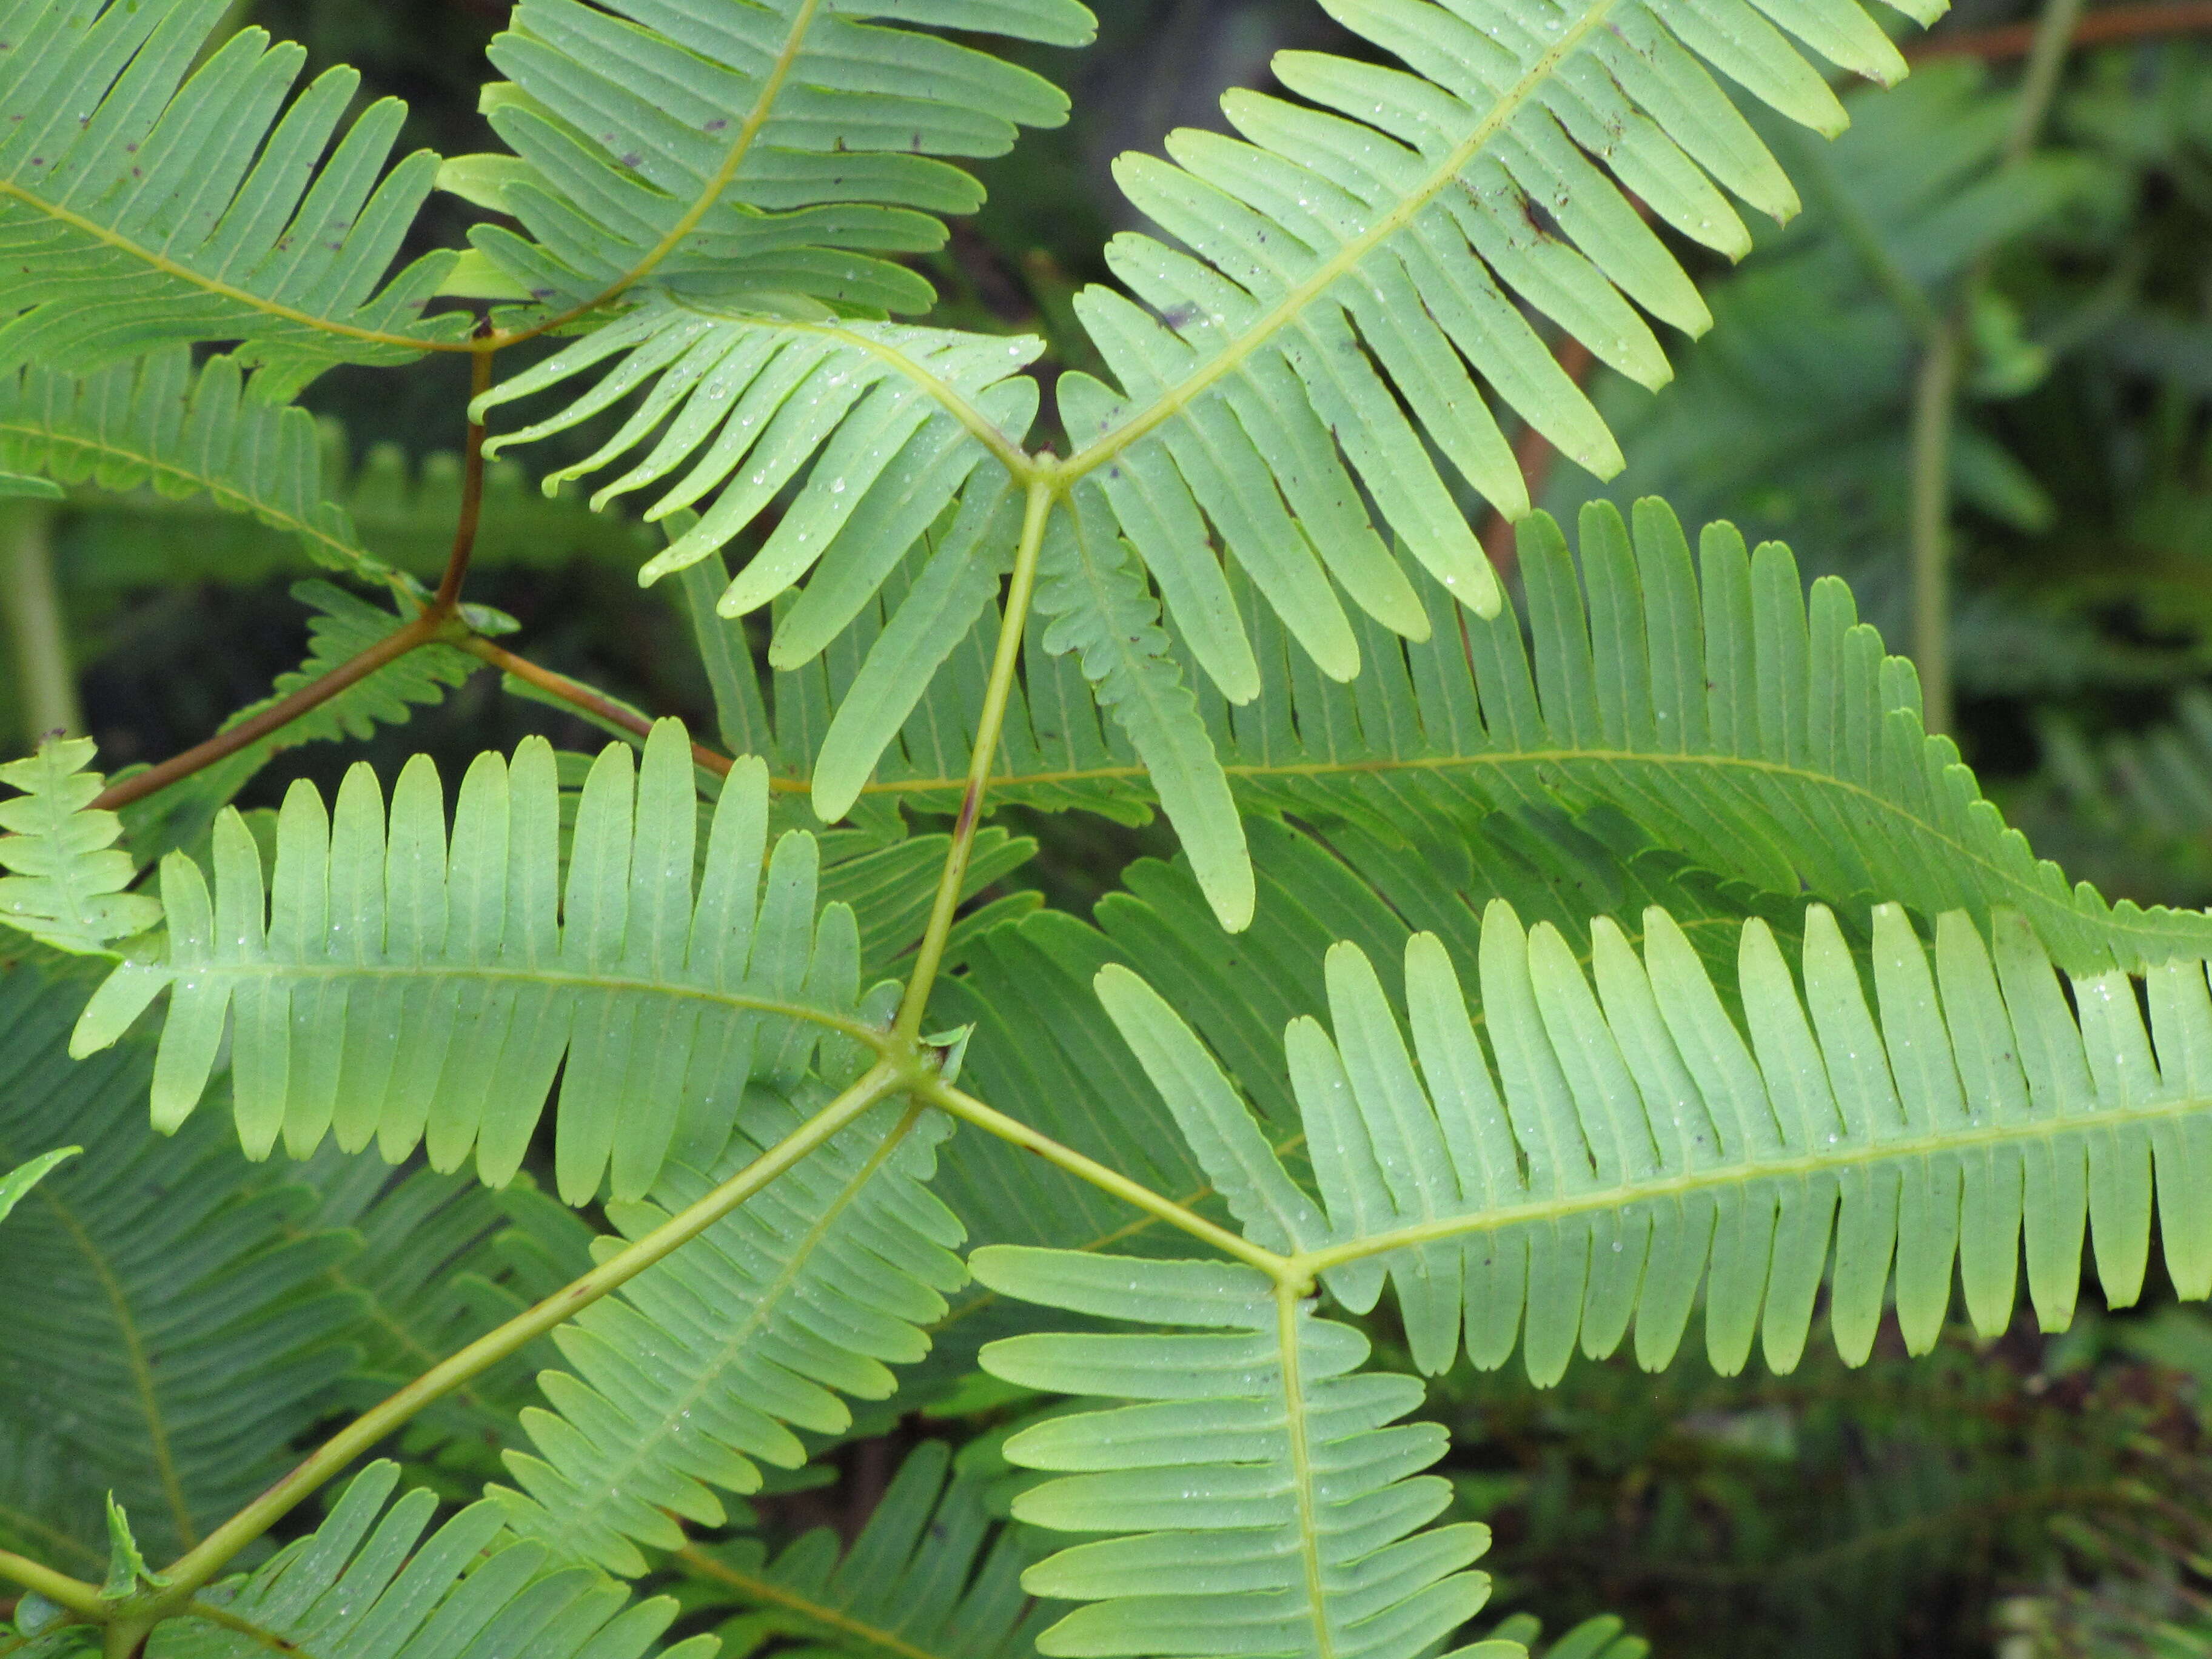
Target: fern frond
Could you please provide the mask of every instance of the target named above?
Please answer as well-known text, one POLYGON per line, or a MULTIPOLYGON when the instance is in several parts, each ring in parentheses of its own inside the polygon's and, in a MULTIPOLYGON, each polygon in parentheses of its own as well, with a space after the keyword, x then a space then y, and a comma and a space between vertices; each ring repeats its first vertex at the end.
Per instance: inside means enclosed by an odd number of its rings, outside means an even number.
MULTIPOLYGON (((851 1423, 841 1395, 886 1399, 896 1386, 888 1365, 919 1360, 929 1346, 920 1328, 945 1313, 945 1294, 964 1282, 959 1223, 926 1188, 948 1122, 890 1101, 863 1116, 690 1245, 562 1328, 554 1339, 574 1372, 545 1372, 539 1380, 553 1411, 526 1411, 523 1422, 540 1455, 508 1455, 508 1468, 523 1492, 498 1492, 518 1531, 550 1540, 558 1553, 634 1577, 647 1566, 635 1542, 672 1550, 684 1541, 675 1516, 714 1527, 727 1518, 715 1489, 744 1494, 759 1489, 757 1461, 796 1468, 806 1455, 793 1428, 836 1435, 851 1423)), ((756 1090, 725 1154, 705 1171, 671 1164, 647 1203, 612 1205, 609 1215, 626 1236, 640 1236, 696 1200, 797 1127, 829 1097, 817 1083, 785 1097, 756 1090)))
POLYGON ((926 311, 935 295, 919 276, 878 256, 934 250, 946 236, 938 216, 975 212, 984 195, 973 179, 938 156, 994 156, 1012 149, 1018 126, 1057 127, 1067 118, 1066 95, 1034 74, 921 27, 1080 46, 1095 33, 1095 19, 1076 0, 1036 0, 1015 7, 988 0, 880 0, 849 6, 794 0, 709 7, 690 0, 526 0, 489 49, 493 64, 513 80, 487 88, 483 111, 516 155, 459 158, 442 176, 447 185, 520 222, 528 239, 495 225, 477 228, 471 240, 532 299, 560 308, 607 300, 639 283, 713 301, 794 294, 877 311, 926 311))
POLYGON ((388 575, 387 568, 367 551, 345 511, 324 495, 320 440, 313 418, 301 409, 274 406, 247 394, 249 380, 234 356, 216 356, 194 369, 188 349, 178 346, 75 377, 34 365, 0 377, 0 463, 74 485, 119 492, 146 488, 164 501, 200 499, 293 537, 315 562, 377 580, 388 575))
POLYGON ((194 70, 194 59, 227 12, 223 0, 182 0, 166 5, 79 0, 25 9, 0 70, 0 251, 12 276, 0 325, 0 368, 35 362, 79 374, 171 345, 235 339, 246 361, 264 365, 254 392, 275 402, 339 362, 391 364, 411 360, 423 341, 459 337, 465 316, 426 319, 422 313, 457 256, 428 253, 378 287, 434 178, 436 158, 417 152, 378 179, 405 114, 391 98, 369 105, 324 157, 360 82, 356 70, 331 69, 284 107, 307 51, 252 27, 232 36, 194 70))
MULTIPOLYGON (((1332 943, 1351 938, 1376 960, 1397 960, 1417 927, 1438 933, 1452 950, 1472 957, 1487 902, 1504 897, 1528 921, 1547 921, 1563 933, 1578 961, 1590 960, 1592 912, 1612 914, 1638 939, 1644 911, 1656 904, 1674 916, 1711 972, 1732 965, 1742 918, 1761 914, 1787 943, 1796 940, 1802 905, 1715 882, 1662 851, 1621 849, 1557 814, 1495 814, 1447 838, 1384 839, 1340 824, 1324 836, 1262 818, 1249 825, 1262 897, 1253 927, 1234 939, 1223 934, 1187 864, 1139 860, 1096 910, 1096 927, 1051 911, 992 930, 968 945, 962 973, 942 985, 933 1005, 948 1022, 975 1025, 962 1073, 973 1091, 1026 1123, 1176 1199, 1218 1216, 1212 1179, 1174 1128, 1171 1115, 1088 988, 1102 966, 1121 963, 1159 988, 1239 1079, 1271 1145, 1303 1169, 1297 1103, 1279 1073, 1280 1034, 1290 1021, 1328 1012, 1322 961, 1332 943)), ((1176 1235, 1141 1222, 1099 1190, 994 1137, 962 1136, 948 1146, 935 1188, 976 1236, 1008 1243, 1149 1251, 1176 1249, 1176 1235)), ((953 1322, 936 1334, 942 1363, 954 1363, 997 1331, 982 1295, 957 1296, 953 1322)))
POLYGON ((1503 1364, 1520 1328, 1530 1376, 1555 1381, 1577 1342, 1593 1357, 1612 1352, 1634 1320, 1638 1360, 1656 1369, 1675 1352, 1702 1279, 1708 1357, 1724 1373, 1741 1369, 1756 1335, 1775 1370, 1796 1364, 1835 1240, 1829 1312, 1838 1352, 1856 1364, 1869 1352, 1895 1260, 1897 1314, 1910 1350, 1931 1346, 1948 1312, 1954 1260, 1974 1325, 1992 1334, 2009 1322, 2022 1241, 2033 1303, 2047 1329, 2071 1320, 2086 1220, 2108 1304, 2132 1303, 2143 1283, 2154 1182, 2168 1271, 2185 1297, 2212 1293, 2212 1221, 2194 1170, 2212 1144, 2203 1057, 2212 1053, 2212 1006, 2202 962, 2171 962, 2149 970, 2148 1034, 2132 980, 2117 970, 2072 978, 2073 1013, 2036 939, 2020 917, 1999 914, 1994 955, 1963 912, 1940 918, 1935 964, 1898 906, 1872 916, 1874 1011, 1831 911, 1807 911, 1800 987, 1764 922, 1742 927, 1736 988, 1748 1042, 1672 918, 1647 911, 1641 956, 1609 921, 1592 924, 1595 988, 1555 927, 1524 928, 1508 904, 1487 908, 1477 953, 1487 1047, 1472 1029, 1452 959, 1433 935, 1406 945, 1404 984, 1413 1052, 1367 955, 1339 945, 1326 964, 1333 1039, 1315 1019, 1294 1020, 1285 1038, 1289 1074, 1328 1217, 1290 1182, 1179 1017, 1126 969, 1101 975, 1101 996, 1213 1172, 1236 1212, 1270 1243, 1306 1251, 1346 1306, 1364 1311, 1393 1278, 1417 1364, 1441 1370, 1461 1345, 1482 1365, 1503 1364), (1233 1169, 1207 1147, 1238 1149, 1233 1169))
POLYGON ((143 932, 160 921, 161 906, 149 896, 125 891, 136 875, 129 855, 113 846, 124 828, 116 813, 89 809, 103 787, 100 775, 84 771, 96 751, 93 739, 51 738, 32 757, 0 766, 0 781, 23 793, 0 805, 0 867, 12 873, 0 877, 0 921, 57 948, 71 951, 106 953, 114 942, 143 932))
MULTIPOLYGON (((1315 664, 1340 681, 1357 674, 1361 651, 1331 583, 1370 617, 1410 639, 1425 637, 1431 618, 1358 501, 1362 487, 1417 562, 1480 615, 1496 606, 1498 586, 1418 434, 1425 433, 1473 488, 1511 518, 1528 507, 1522 477, 1470 371, 1561 450, 1602 477, 1620 469, 1620 449, 1514 303, 1544 313, 1630 379, 1656 387, 1671 371, 1638 308, 1694 337, 1711 322, 1694 286, 1623 192, 1686 236, 1734 258, 1750 238, 1715 182, 1779 219, 1798 206, 1780 167, 1706 73, 1709 64, 1790 119, 1832 135, 1846 120, 1826 82, 1774 24, 1834 64, 1888 82, 1905 72, 1897 50, 1855 0, 1757 6, 1742 0, 1641 0, 1626 7, 1540 0, 1336 0, 1332 15, 1403 68, 1303 51, 1278 54, 1275 78, 1307 104, 1235 90, 1222 103, 1238 139, 1187 129, 1167 139, 1170 160, 1127 155, 1115 169, 1128 200, 1190 251, 1131 232, 1109 244, 1109 266, 1137 298, 1094 286, 1075 305, 1121 392, 1071 374, 1060 390, 1079 472, 1099 469, 1128 537, 1153 568, 1188 552, 1200 510, 1315 664)), ((1255 691, 1243 640, 1231 638, 1219 689, 1239 702, 1255 691)), ((1199 617, 1177 616, 1188 636, 1207 631, 1199 617)), ((1940 4, 1905 8, 1926 22, 1940 4)))
POLYGON ((726 1621, 716 1632, 732 1650, 746 1653, 770 1636, 802 1644, 795 1651, 811 1656, 862 1655, 875 1659, 1025 1659, 1054 1614, 1022 1589, 1020 1575, 1041 1553, 1033 1533, 996 1523, 986 1498, 986 1480, 958 1468, 945 1444, 932 1440, 909 1452, 849 1549, 828 1528, 811 1530, 771 1557, 765 1544, 754 1539, 693 1549, 683 1558, 691 1600, 703 1606, 737 1605, 750 1610, 726 1621))
POLYGON ((611 465, 653 438, 652 449, 589 497, 595 510, 620 495, 671 480, 643 515, 656 523, 720 490, 696 521, 641 568, 646 583, 701 561, 744 530, 811 464, 802 489, 745 569, 720 599, 720 615, 738 617, 769 603, 814 570, 809 600, 780 622, 772 653, 778 664, 806 660, 836 636, 978 470, 981 516, 970 557, 1000 553, 982 534, 1006 483, 991 458, 1017 454, 1038 410, 1039 384, 1021 372, 1044 348, 1034 336, 1009 338, 876 322, 752 314, 655 295, 553 356, 494 387, 471 404, 472 419, 617 359, 586 391, 554 415, 487 441, 487 455, 566 430, 640 390, 645 394, 618 430, 586 459, 547 476, 547 490, 611 465))
MULTIPOLYGON (((435 705, 481 667, 476 659, 447 644, 432 642, 391 661, 275 732, 124 810, 123 817, 132 858, 142 867, 174 849, 201 847, 219 812, 277 753, 310 743, 366 738, 380 725, 404 724, 422 707, 435 705)), ((295 584, 292 596, 315 612, 309 618, 310 650, 301 667, 276 676, 270 696, 238 709, 219 730, 228 729, 396 633, 407 619, 399 613, 318 580, 295 584)))
POLYGON ((0 969, 0 1164, 12 1166, 66 1139, 86 1152, 52 1171, 17 1206, 0 1236, 0 1317, 9 1337, 0 1347, 0 1532, 40 1557, 94 1568, 106 1554, 105 1494, 112 1490, 150 1551, 180 1549, 252 1497, 281 1471, 289 1441, 325 1410, 326 1392, 355 1358, 344 1340, 357 1308, 326 1276, 356 1246, 345 1232, 310 1225, 314 1194, 240 1162, 212 1121, 190 1124, 173 1139, 151 1135, 142 1117, 151 1045, 137 1040, 87 1062, 71 1061, 64 1042, 89 988, 87 977, 21 958, 0 969))
POLYGON ((1450 1503, 1449 1482, 1419 1474, 1447 1449, 1442 1426, 1396 1422, 1422 1402, 1421 1383, 1404 1376, 1355 1373, 1369 1354, 1368 1340, 1241 1265, 1158 1261, 994 1245, 976 1251, 970 1263, 979 1279, 1000 1293, 1119 1323, 1182 1327, 1171 1334, 1036 1334, 995 1342, 982 1352, 991 1374, 1031 1388, 1139 1403, 1058 1418, 1016 1433, 1004 1447, 1008 1461, 1060 1475, 1013 1498, 1015 1518, 1061 1532, 1115 1534, 1051 1556, 1023 1576, 1032 1594, 1088 1603, 1042 1634, 1042 1655, 1110 1656, 1199 1650, 1212 1654, 1399 1659, 1432 1650, 1485 1603, 1489 1580, 1468 1568, 1487 1547, 1488 1528, 1471 1522, 1421 1529, 1450 1503))
POLYGON ((479 1175, 498 1186, 516 1170, 558 1070, 556 1177, 565 1200, 587 1202, 607 1177, 623 1198, 649 1189, 672 1145, 718 1149, 747 1077, 798 1078, 825 1028, 857 1030, 858 937, 848 908, 815 908, 818 850, 811 836, 786 834, 762 872, 768 820, 765 770, 743 763, 724 787, 695 896, 696 805, 688 740, 678 721, 657 725, 637 776, 626 744, 605 749, 583 789, 563 876, 556 771, 550 745, 527 738, 509 763, 482 755, 463 781, 448 846, 444 797, 434 765, 420 756, 402 772, 387 815, 374 774, 363 763, 349 772, 331 815, 311 786, 295 783, 279 817, 275 868, 266 887, 254 838, 231 811, 216 823, 213 894, 198 864, 178 853, 162 860, 162 890, 170 921, 166 959, 123 964, 101 988, 73 1041, 81 1054, 110 1043, 164 989, 171 993, 152 1087, 154 1123, 167 1131, 188 1118, 204 1094, 228 1023, 238 1134, 250 1156, 265 1158, 281 1133, 292 1157, 306 1157, 331 1133, 347 1152, 376 1142, 389 1162, 425 1144, 434 1168, 456 1169, 473 1151, 479 1175))
MULTIPOLYGON (((1984 927, 1992 907, 2020 910, 2062 967, 2083 973, 2212 953, 2212 924, 2198 915, 2110 903, 2035 856, 1979 790, 1952 742, 1922 727, 1917 676, 1856 617, 1850 589, 1831 577, 1806 588, 1787 547, 1771 542, 1750 550, 1729 525, 1707 526, 1695 553, 1664 503, 1638 502, 1632 532, 1608 502, 1583 509, 1577 556, 1541 514, 1522 525, 1519 542, 1528 615, 1466 619, 1465 643, 1448 605, 1431 600, 1437 628, 1427 641, 1401 646, 1369 624, 1369 672, 1342 687, 1297 667, 1279 628, 1245 600, 1265 668, 1260 700, 1244 710, 1196 688, 1232 792, 1247 811, 1359 826, 1380 841, 1447 845, 1486 811, 1613 808, 1656 844, 1771 893, 1805 891, 1836 904, 1901 901, 1925 919, 1964 908, 1984 927)), ((994 799, 1139 817, 1157 793, 1132 751, 1097 720, 1066 664, 1032 660, 1026 696, 1012 709, 994 799)), ((956 806, 981 687, 972 672, 951 672, 930 691, 862 798, 949 811, 956 806)), ((775 703, 787 767, 805 763, 811 715, 852 684, 850 653, 776 683, 775 703)), ((987 636, 963 643, 956 671, 988 647, 987 636)))
POLYGON ((210 1587, 200 1598, 226 1616, 224 1623, 185 1615, 159 1625, 147 1646, 148 1659, 258 1659, 273 1650, 368 1659, 471 1659, 500 1653, 543 1659, 713 1659, 714 1638, 698 1636, 663 1650, 658 1641, 680 1610, 671 1597, 635 1602, 602 1575, 554 1562, 542 1544, 517 1538, 504 1528, 497 1504, 481 1501, 430 1532, 437 1502, 430 1492, 414 1488, 390 1502, 399 1477, 395 1464, 380 1461, 355 1477, 316 1532, 286 1547, 252 1573, 210 1587))

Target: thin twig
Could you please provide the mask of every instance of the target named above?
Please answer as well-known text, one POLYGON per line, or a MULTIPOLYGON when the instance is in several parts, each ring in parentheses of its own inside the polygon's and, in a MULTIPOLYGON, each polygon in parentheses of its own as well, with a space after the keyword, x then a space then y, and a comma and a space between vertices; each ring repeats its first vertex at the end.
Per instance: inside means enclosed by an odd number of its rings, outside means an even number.
MULTIPOLYGON (((2090 11, 2072 30, 2071 46, 2078 47, 2212 30, 2212 0, 2179 0, 2179 3, 2116 6, 2090 11)), ((2021 24, 1928 36, 1904 50, 1909 62, 1951 56, 1971 56, 1991 62, 2027 56, 2033 51, 2038 24, 2021 24)))
MULTIPOLYGON (((140 800, 239 751, 289 724, 416 648, 462 631, 456 624, 459 592, 471 558, 480 525, 484 469, 483 427, 471 421, 466 430, 461 502, 453 544, 436 595, 419 614, 384 639, 247 719, 144 771, 110 785, 92 803, 95 809, 112 810, 140 800)), ((493 354, 489 349, 476 355, 471 366, 472 387, 478 393, 489 385, 493 354)))
POLYGON ((95 809, 112 810, 141 799, 240 750, 285 726, 392 661, 439 636, 442 628, 425 612, 366 650, 240 723, 152 768, 110 785, 91 803, 95 809))
MULTIPOLYGON (((483 447, 486 429, 471 416, 466 426, 462 493, 453 541, 441 582, 430 606, 431 612, 442 617, 455 611, 478 533, 484 477, 483 447)), ((487 350, 477 353, 471 360, 471 405, 490 386, 494 353, 487 350)))
POLYGON ((963 1121, 1035 1154, 1141 1211, 1211 1244, 1233 1258, 1303 1290, 1309 1275, 1301 1259, 1296 1261, 1254 1243, 1125 1176, 940 1080, 932 1079, 922 1086, 923 1097, 963 1121))
MULTIPOLYGON (((528 660, 480 636, 472 635, 458 642, 459 648, 544 692, 642 739, 651 734, 652 722, 641 714, 583 684, 528 660)), ((726 777, 733 766, 731 758, 694 741, 691 744, 693 763, 719 776, 726 777)))

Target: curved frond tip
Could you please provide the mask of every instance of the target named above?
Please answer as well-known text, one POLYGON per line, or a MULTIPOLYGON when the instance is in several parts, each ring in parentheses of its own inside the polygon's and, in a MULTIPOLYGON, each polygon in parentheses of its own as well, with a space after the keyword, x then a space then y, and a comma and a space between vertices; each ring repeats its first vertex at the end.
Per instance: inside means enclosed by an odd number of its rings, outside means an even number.
POLYGON ((1433 935, 1414 935, 1404 958, 1406 1030, 1365 954, 1339 945, 1326 964, 1331 1030, 1303 1016, 1288 1027, 1284 1050, 1321 1200, 1291 1182, 1218 1068, 1170 1006, 1125 969, 1103 969, 1099 994, 1255 1241, 1306 1256, 1346 1306, 1362 1312, 1394 1283, 1416 1363, 1441 1370, 1462 1346, 1482 1366, 1502 1364, 1519 1340, 1532 1377, 1555 1381, 1575 1348, 1602 1357, 1634 1332, 1638 1361, 1656 1370, 1672 1359, 1702 1288, 1707 1353, 1723 1373, 1741 1370, 1756 1339, 1776 1370, 1795 1367, 1826 1278, 1834 1340, 1848 1362, 1866 1358, 1891 1290, 1907 1346, 1925 1352, 1947 1317, 1955 1263, 1974 1325, 1991 1335, 2010 1322, 2022 1242, 2032 1300, 2046 1329, 2071 1319, 2086 1226, 2107 1302, 2133 1302, 2144 1281, 2155 1191, 2168 1271, 2184 1297, 2212 1295, 2212 1002, 2203 961, 2172 961, 2148 972, 2147 1031, 2132 980, 2117 970, 2062 981, 2021 918, 1999 916, 1993 951, 1962 912, 1940 919, 1933 960, 1898 906, 1873 913, 1873 1006, 1832 912, 1810 908, 1796 973, 1758 919, 1741 927, 1736 1024, 1682 932, 1663 911, 1647 910, 1640 955, 1610 920, 1593 922, 1590 974, 1548 923, 1526 932, 1508 904, 1486 912, 1477 961, 1483 1034, 1474 1031, 1455 966, 1433 935))
POLYGON ((51 738, 31 757, 0 765, 0 781, 22 792, 0 804, 0 921, 61 950, 106 954, 111 945, 156 925, 162 913, 157 901, 125 890, 136 875, 130 857, 113 845, 122 834, 122 820, 112 811, 91 810, 103 783, 100 775, 85 771, 96 750, 93 739, 51 738))
MULTIPOLYGON (((1328 8, 1348 29, 1404 66, 1301 51, 1276 57, 1275 78, 1302 101, 1232 90, 1222 107, 1237 137, 1188 130, 1170 135, 1167 158, 1129 154, 1115 168, 1130 202, 1182 246, 1130 232, 1109 245, 1109 266, 1129 292, 1086 288, 1075 307, 1121 389, 1071 373, 1058 393, 1074 449, 1068 472, 1100 477, 1127 535, 1156 572, 1187 567, 1206 521, 1322 672, 1341 681, 1357 673, 1360 653, 1336 589, 1382 626, 1413 640, 1428 632, 1424 609, 1377 526, 1478 615, 1495 610, 1499 590, 1428 447, 1510 519, 1528 511, 1525 483, 1490 404, 1501 402, 1589 471, 1606 477, 1624 464, 1606 424, 1522 313, 1540 312, 1628 379, 1655 388, 1672 374, 1646 314, 1694 337, 1711 321, 1695 286, 1638 210, 1732 258, 1751 246, 1728 196, 1785 219, 1798 202, 1780 167, 1708 71, 1716 69, 1787 118, 1832 135, 1846 120, 1824 76, 1784 32, 1831 64, 1887 82, 1904 74, 1902 57, 1856 0, 1334 0, 1328 8)), ((1904 8, 1929 21, 1942 5, 1904 8)))

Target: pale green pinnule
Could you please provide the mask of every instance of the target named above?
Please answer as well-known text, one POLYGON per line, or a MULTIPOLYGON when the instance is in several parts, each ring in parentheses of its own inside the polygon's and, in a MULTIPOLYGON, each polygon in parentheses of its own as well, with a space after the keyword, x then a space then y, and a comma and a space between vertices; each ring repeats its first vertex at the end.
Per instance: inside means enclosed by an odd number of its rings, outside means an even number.
POLYGON ((0 765, 0 781, 22 793, 0 805, 0 866, 11 873, 0 877, 0 921, 49 945, 79 954, 112 954, 111 946, 143 933, 161 921, 162 907, 151 896, 126 891, 137 875, 128 854, 115 847, 123 829, 116 813, 91 806, 105 782, 100 774, 86 771, 97 749, 91 738, 50 738, 30 757, 0 765))

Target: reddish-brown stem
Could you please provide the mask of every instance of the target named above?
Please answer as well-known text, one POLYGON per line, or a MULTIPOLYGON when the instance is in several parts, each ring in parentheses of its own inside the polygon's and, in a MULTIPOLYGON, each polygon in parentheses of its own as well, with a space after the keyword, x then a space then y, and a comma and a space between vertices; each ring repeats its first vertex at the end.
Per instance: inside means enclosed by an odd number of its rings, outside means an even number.
MULTIPOLYGON (((2073 30, 2072 45, 2076 47, 2212 29, 2212 0, 2179 0, 2176 3, 2115 6, 2086 12, 2073 30)), ((1904 53, 1909 61, 1963 54, 1992 61, 2022 57, 2032 48, 2035 24, 2032 22, 1934 35, 1913 43, 1904 53)))
MULTIPOLYGON (((1533 426, 1524 427, 1515 444, 1514 457, 1532 501, 1540 496, 1558 452, 1533 426)), ((1512 570, 1516 551, 1513 524, 1501 514, 1492 512, 1482 530, 1481 541, 1494 568, 1502 579, 1512 570)), ((1595 362, 1589 349, 1570 334, 1560 337, 1554 355, 1571 380, 1579 387, 1585 384, 1595 362)))
POLYGON ((313 709, 379 669, 437 636, 442 623, 426 611, 375 645, 246 720, 148 769, 109 786, 91 803, 95 809, 113 810, 143 799, 245 748, 313 709))
MULTIPOLYGON (((543 667, 478 636, 459 641, 461 649, 546 693, 642 738, 650 733, 651 722, 635 712, 579 683, 543 667)), ((730 758, 696 743, 690 744, 695 763, 720 776, 727 776, 733 765, 730 758)))
MULTIPOLYGON (((435 596, 416 617, 374 645, 247 719, 144 771, 112 784, 94 799, 94 808, 113 810, 143 799, 239 751, 301 716, 401 656, 443 635, 458 609, 459 592, 468 568, 480 524, 483 475, 483 428, 471 421, 466 429, 461 502, 453 545, 435 596)), ((472 399, 490 384, 492 353, 486 349, 475 355, 471 365, 472 399)))
MULTIPOLYGON (((467 423, 461 501, 453 544, 439 587, 430 605, 430 613, 442 618, 455 611, 476 541, 481 516, 484 467, 483 453, 485 434, 483 427, 472 418, 467 423)), ((493 353, 488 350, 477 353, 471 359, 471 403, 490 387, 493 353)))

